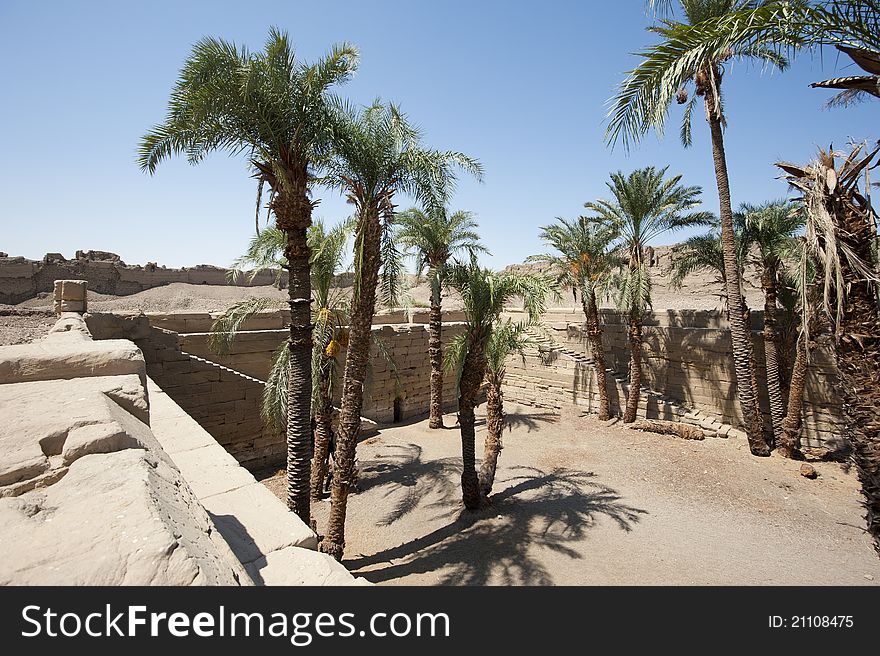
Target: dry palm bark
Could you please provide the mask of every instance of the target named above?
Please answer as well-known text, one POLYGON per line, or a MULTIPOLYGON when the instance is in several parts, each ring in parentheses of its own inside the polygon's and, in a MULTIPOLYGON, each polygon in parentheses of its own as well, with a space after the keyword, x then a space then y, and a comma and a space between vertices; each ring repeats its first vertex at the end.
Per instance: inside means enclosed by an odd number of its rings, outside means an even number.
POLYGON ((694 426, 670 421, 642 419, 630 424, 626 427, 631 429, 675 436, 691 440, 704 440, 704 434, 702 430, 694 426))
POLYGON ((435 429, 443 428, 443 363, 442 338, 442 310, 439 289, 432 291, 429 325, 428 350, 431 369, 430 378, 430 410, 429 427, 435 429))
POLYGON ((502 448, 502 437, 504 421, 502 381, 490 375, 487 378, 486 392, 487 430, 484 447, 484 454, 478 476, 481 497, 487 498, 491 492, 496 472, 498 459, 502 448))
POLYGON ((610 406, 607 388, 607 372, 602 341, 602 329, 600 324, 595 292, 591 289, 588 295, 581 295, 582 305, 586 320, 586 333, 595 365, 595 373, 599 398, 598 419, 604 421, 610 419, 610 406))
POLYGON ((320 545, 320 550, 340 560, 344 550, 344 527, 348 493, 356 480, 355 453, 363 401, 363 389, 371 343, 371 331, 381 258, 380 253, 382 229, 379 210, 374 207, 368 209, 360 219, 361 223, 357 231, 362 236, 360 270, 360 277, 352 303, 352 311, 350 316, 349 343, 346 356, 338 439, 334 456, 334 471, 331 495, 331 510, 326 534, 320 545))
POLYGON ((329 379, 325 377, 320 381, 317 407, 314 408, 315 425, 314 440, 314 453, 312 462, 311 481, 310 485, 311 491, 311 499, 317 501, 322 499, 325 479, 327 475, 329 449, 332 432, 332 402, 330 391, 329 379))
POLYGON ((738 264, 736 260, 736 250, 729 182, 723 137, 721 108, 716 92, 721 80, 721 72, 715 64, 709 70, 701 71, 696 80, 697 93, 704 96, 706 114, 710 128, 714 164, 720 204, 721 237, 723 248, 727 298, 729 306, 730 326, 738 398, 742 412, 751 453, 760 456, 768 456, 770 452, 763 435, 763 423, 757 410, 756 390, 753 386, 751 372, 754 360, 753 346, 750 333, 750 326, 746 326, 746 317, 738 264))
POLYGON ((777 450, 785 457, 797 460, 803 460, 804 456, 801 450, 800 437, 802 422, 802 412, 805 389, 808 372, 808 333, 802 333, 798 338, 795 357, 792 367, 790 381, 787 410, 782 423, 782 427, 777 439, 777 450))
POLYGON ((475 408, 486 369, 486 357, 481 347, 473 347, 468 349, 462 364, 462 373, 459 385, 459 420, 462 448, 462 461, 463 467, 461 478, 463 501, 466 508, 471 510, 479 508, 481 500, 479 481, 476 469, 475 422, 475 408))
POLYGON ((875 248, 877 236, 876 215, 869 201, 858 189, 859 179, 880 149, 863 154, 862 147, 856 147, 838 168, 835 163, 835 153, 820 151, 818 162, 806 167, 780 163, 790 183, 802 191, 808 214, 806 240, 824 279, 824 307, 835 329, 837 366, 840 390, 843 397, 844 430, 853 447, 853 456, 865 500, 867 529, 874 541, 875 548, 880 555, 880 381, 880 299, 878 295, 878 269, 875 248))
POLYGON ((623 419, 623 423, 632 423, 636 418, 640 398, 642 370, 641 360, 642 328, 640 314, 636 311, 630 311, 628 335, 630 350, 630 382, 623 419))
POLYGON ((778 290, 776 282, 778 278, 778 271, 766 270, 762 274, 762 285, 765 297, 763 338, 764 344, 768 394, 773 432, 774 437, 778 441, 783 431, 783 422, 785 414, 781 381, 780 351, 781 340, 778 328, 777 305, 778 290))
POLYGON ((310 463, 312 456, 312 437, 311 414, 312 372, 311 368, 312 346, 310 258, 307 234, 311 221, 313 206, 308 194, 308 172, 306 166, 291 166, 288 172, 291 190, 278 192, 272 200, 272 209, 276 217, 276 225, 287 237, 284 254, 288 264, 290 320, 288 347, 290 354, 286 439, 287 443, 287 504, 307 525, 311 525, 310 504, 310 463))

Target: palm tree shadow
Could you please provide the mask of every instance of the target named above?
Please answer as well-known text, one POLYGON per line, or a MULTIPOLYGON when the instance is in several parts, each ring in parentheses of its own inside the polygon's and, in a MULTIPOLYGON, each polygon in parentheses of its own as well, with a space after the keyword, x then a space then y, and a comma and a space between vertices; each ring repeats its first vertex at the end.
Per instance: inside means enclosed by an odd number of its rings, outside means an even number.
POLYGON ((529 433, 541 428, 542 424, 559 422, 560 416, 558 412, 537 412, 532 409, 528 411, 516 411, 505 413, 505 428, 508 433, 518 428, 525 427, 529 433))
POLYGON ((555 583, 552 574, 538 557, 540 551, 549 550, 572 559, 582 558, 577 546, 602 516, 609 518, 628 533, 647 511, 624 504, 616 490, 595 481, 595 474, 563 468, 548 471, 522 466, 507 469, 508 477, 496 482, 497 493, 490 497, 490 504, 478 511, 461 510, 458 482, 460 459, 452 458, 423 463, 420 446, 405 445, 386 462, 365 464, 364 473, 370 486, 388 486, 387 496, 398 495, 393 510, 378 522, 385 527, 417 509, 424 512, 437 511, 430 519, 448 520, 445 524, 425 535, 373 554, 345 560, 349 570, 375 583, 390 581, 418 573, 438 572, 441 577, 437 583, 448 585, 549 585, 555 583), (425 496, 431 496, 430 502, 420 503, 425 496))

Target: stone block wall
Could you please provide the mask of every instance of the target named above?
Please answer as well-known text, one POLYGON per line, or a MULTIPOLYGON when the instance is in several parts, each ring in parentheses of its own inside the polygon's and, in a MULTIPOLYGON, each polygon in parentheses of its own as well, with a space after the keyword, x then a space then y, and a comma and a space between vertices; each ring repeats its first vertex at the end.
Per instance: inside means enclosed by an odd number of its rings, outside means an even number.
MULTIPOLYGON (((380 324, 373 327, 374 340, 384 345, 381 350, 378 343, 373 344, 369 359, 362 417, 381 423, 390 423, 422 416, 428 413, 430 394, 430 368, 427 349, 428 327, 422 324, 380 324), (391 362, 383 355, 383 350, 391 356, 391 362)), ((276 349, 287 337, 287 330, 247 330, 239 333, 229 352, 221 356, 213 352, 208 345, 209 333, 199 332, 178 335, 181 350, 261 380, 266 380, 276 349)), ((455 395, 456 380, 454 374, 447 374, 444 379, 444 406, 449 409, 456 407, 457 399, 455 395)), ((462 323, 444 323, 442 337, 445 344, 464 328, 462 323)), ((337 357, 341 377, 346 355, 344 348, 337 357)), ((269 320, 261 318, 261 325, 269 320)), ((337 393, 336 403, 341 402, 337 393)))
MULTIPOLYGON (((261 397, 274 352, 287 336, 286 330, 247 330, 240 332, 229 354, 220 357, 208 347, 206 332, 177 332, 157 326, 202 327, 214 320, 208 315, 132 315, 95 314, 86 316, 92 331, 102 338, 121 337, 132 339, 143 352, 148 374, 167 395, 192 417, 243 465, 253 470, 284 463, 286 450, 284 436, 264 428, 260 415, 261 397)), ((428 413, 430 394, 430 371, 427 348, 428 330, 425 324, 381 324, 375 326, 364 395, 363 417, 379 423, 391 423, 424 416, 428 413), (383 350, 391 355, 393 364, 382 354, 383 350)), ((455 374, 447 374, 444 381, 445 409, 454 409, 457 403, 455 374)), ((275 325, 285 317, 267 314, 245 327, 275 325)), ((446 343, 464 329, 461 323, 444 324, 443 337, 446 343)), ((344 350, 338 355, 340 383, 345 356, 344 350)), ((334 403, 340 404, 339 392, 334 403)))
POLYGON ((260 405, 263 389, 262 382, 205 360, 191 357, 182 351, 178 333, 152 327, 148 336, 136 341, 144 355, 148 375, 184 410, 194 419, 245 467, 253 470, 283 462, 286 454, 284 436, 265 427, 260 416, 260 405))
MULTIPOLYGON (((664 311, 654 313, 646 319, 643 334, 643 386, 716 417, 725 424, 741 427, 743 423, 737 399, 730 338, 726 319, 721 313, 704 311, 664 311)), ((514 357, 508 368, 508 396, 520 402, 551 407, 550 397, 595 408, 595 380, 591 366, 579 361, 563 359, 543 366, 537 353, 532 353, 525 367, 514 357)), ((831 349, 820 341, 820 346, 812 354, 804 411, 804 444, 817 447, 839 441, 841 433, 841 400, 836 391, 836 372, 831 349)), ((629 357, 626 316, 616 310, 602 310, 603 338, 607 366, 619 376, 625 376, 628 370, 629 357)), ((551 341, 591 360, 592 355, 583 331, 583 315, 574 311, 550 312, 545 319, 551 341)), ((756 360, 759 364, 759 399, 768 426, 770 421, 762 340, 760 336, 762 313, 754 312, 752 316, 756 360)), ((625 390, 619 381, 610 381, 609 392, 613 412, 625 402, 625 390)))

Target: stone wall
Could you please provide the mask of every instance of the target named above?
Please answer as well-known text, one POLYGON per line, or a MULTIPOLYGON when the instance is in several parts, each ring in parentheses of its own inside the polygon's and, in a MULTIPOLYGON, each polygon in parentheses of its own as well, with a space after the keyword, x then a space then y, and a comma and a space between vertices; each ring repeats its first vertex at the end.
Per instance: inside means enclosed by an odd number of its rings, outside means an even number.
MULTIPOLYGON (((386 324, 373 327, 374 343, 371 350, 365 387, 363 417, 381 423, 389 423, 424 416, 428 412, 430 396, 430 368, 427 349, 428 327, 422 324, 386 324), (382 352, 391 356, 389 361, 382 352)), ((283 343, 288 334, 286 330, 253 330, 239 333, 229 353, 220 357, 208 347, 208 333, 183 333, 179 335, 179 349, 260 380, 266 380, 275 350, 283 343)), ((456 407, 455 387, 456 383, 454 373, 444 377, 444 405, 448 410, 456 407)), ((461 332, 464 325, 460 323, 444 323, 443 338, 444 344, 461 332)), ((341 377, 346 353, 343 349, 337 357, 341 377)), ((340 400, 337 392, 336 404, 340 400)))
MULTIPOLYGON (((117 255, 98 251, 77 251, 77 257, 69 260, 57 253, 46 254, 42 261, 29 260, 23 257, 0 257, 0 303, 15 304, 34 297, 39 293, 52 291, 55 280, 64 279, 86 280, 90 291, 116 295, 129 295, 151 288, 176 282, 193 284, 226 285, 227 269, 206 265, 176 269, 150 263, 144 266, 137 265, 131 266, 121 261, 117 255)), ((274 271, 260 271, 250 285, 268 285, 274 283, 274 271)), ((245 280, 238 284, 247 285, 245 280)))
MULTIPOLYGON (((741 428, 742 420, 737 399, 730 338, 726 318, 719 312, 670 310, 654 313, 645 320, 643 339, 643 386, 696 410, 715 416, 723 423, 741 428)), ((525 366, 513 357, 508 370, 508 397, 524 403, 546 404, 548 395, 588 405, 595 403, 595 380, 592 367, 592 354, 583 332, 583 315, 573 310, 552 312, 545 316, 550 340, 589 361, 561 358, 547 365, 541 364, 537 351, 531 353, 525 366)), ((830 347, 821 344, 812 355, 804 408, 804 443, 808 446, 832 445, 841 438, 841 400, 836 391, 836 371, 830 347)), ((626 318, 622 313, 612 310, 601 310, 606 366, 622 378, 627 373, 629 358, 626 318)), ((769 426, 769 408, 763 364, 764 352, 761 338, 762 312, 753 312, 753 336, 756 358, 759 364, 759 398, 769 426)), ((619 411, 626 395, 621 380, 613 380, 608 384, 613 411, 619 411)))
MULTIPOLYGON (((275 350, 287 337, 288 331, 261 327, 280 325, 285 319, 284 313, 266 313, 245 324, 227 355, 219 356, 208 347, 208 332, 177 332, 160 326, 174 326, 181 330, 209 327, 214 318, 207 314, 165 315, 126 315, 97 313, 85 316, 91 330, 100 339, 122 337, 133 340, 143 352, 148 374, 169 396, 207 431, 244 466, 252 470, 281 465, 286 453, 284 436, 265 428, 260 416, 261 397, 275 350)), ((428 332, 426 324, 382 324, 382 320, 397 320, 405 318, 398 313, 377 314, 365 388, 362 417, 380 423, 390 423, 426 416, 430 398, 430 371, 427 349, 428 332), (390 362, 382 352, 390 353, 390 362)), ((444 407, 451 411, 457 404, 455 375, 449 373, 444 380, 444 407)), ((444 324, 443 338, 446 343, 463 329, 462 323, 444 324)), ((344 349, 337 357, 340 379, 335 400, 337 407, 340 403, 341 376, 346 353, 344 349)), ((451 318, 460 318, 460 313, 450 313, 451 318)))

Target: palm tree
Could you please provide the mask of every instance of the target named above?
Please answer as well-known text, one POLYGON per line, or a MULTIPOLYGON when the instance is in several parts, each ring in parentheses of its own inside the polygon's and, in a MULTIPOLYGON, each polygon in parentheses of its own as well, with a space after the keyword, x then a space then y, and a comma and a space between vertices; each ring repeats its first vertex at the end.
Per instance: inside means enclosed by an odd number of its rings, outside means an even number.
POLYGON ((346 106, 338 109, 335 155, 328 165, 328 183, 342 190, 355 208, 354 286, 351 304, 349 344, 346 356, 328 531, 318 548, 340 560, 344 549, 344 526, 348 492, 355 479, 355 453, 363 401, 363 387, 371 339, 371 328, 380 273, 386 302, 392 303, 397 292, 400 273, 393 230, 394 212, 393 196, 398 192, 409 194, 422 206, 434 212, 443 207, 455 181, 455 169, 460 167, 480 178, 482 169, 478 162, 460 153, 426 149, 420 143, 421 134, 393 104, 386 106, 378 101, 358 112, 346 106))
POLYGON ((599 398, 598 414, 600 420, 608 420, 610 416, 610 407, 607 388, 607 371, 596 294, 606 290, 612 278, 612 272, 618 261, 608 248, 617 235, 613 227, 597 223, 582 216, 575 220, 557 218, 555 224, 541 227, 541 239, 561 255, 543 254, 529 257, 527 261, 540 262, 551 265, 558 283, 580 295, 582 309, 585 315, 586 333, 595 364, 596 380, 599 398))
POLYGON ((651 274, 644 257, 644 249, 650 241, 667 232, 683 227, 709 224, 713 218, 709 212, 688 212, 699 204, 701 189, 695 186, 687 187, 680 184, 681 175, 665 178, 668 167, 658 170, 651 166, 631 172, 627 177, 621 172, 613 173, 607 185, 614 199, 584 203, 587 209, 596 212, 600 221, 620 237, 619 248, 624 252, 627 262, 619 282, 618 305, 629 313, 630 385, 623 421, 629 423, 635 420, 640 397, 641 369, 642 325, 644 315, 651 305, 651 274))
MULTIPOLYGON (((868 197, 859 188, 860 178, 880 150, 880 145, 867 153, 859 145, 848 156, 820 150, 818 159, 810 165, 800 166, 784 163, 778 164, 786 173, 788 182, 801 191, 806 212, 805 246, 817 268, 821 287, 822 309, 829 319, 836 338, 836 357, 840 387, 844 402, 845 431, 853 446, 853 456, 865 499, 867 528, 880 555, 880 385, 880 306, 876 225, 877 217, 868 197), (837 156, 845 157, 838 166, 837 156)), ((801 323, 805 333, 810 325, 806 317, 801 323)), ((801 304, 805 312, 810 304, 806 297, 801 304)))
MULTIPOLYGON (((311 418, 314 422, 314 454, 312 458, 310 484, 312 500, 321 500, 327 470, 329 445, 332 433, 333 393, 337 378, 339 352, 347 343, 347 319, 342 291, 332 283, 342 267, 345 250, 352 228, 350 221, 339 224, 328 231, 319 219, 308 228, 308 243, 311 255, 310 263, 312 295, 314 303, 312 315, 313 330, 311 418)), ((287 393, 289 382, 289 350, 285 342, 275 351, 263 394, 261 412, 264 423, 274 431, 284 431, 287 420, 287 393)), ((228 352, 238 333, 249 318, 258 312, 268 309, 280 310, 285 302, 269 298, 251 298, 231 306, 214 322, 209 340, 211 348, 221 354, 228 352)), ((275 263, 282 271, 287 265, 283 253, 286 236, 278 229, 271 225, 252 238, 247 253, 235 261, 234 277, 242 276, 241 267, 251 266, 254 273, 275 263)))
POLYGON ((794 306, 799 305, 801 320, 807 322, 799 328, 795 344, 795 356, 791 367, 785 416, 782 422, 782 431, 777 438, 777 449, 780 454, 790 459, 804 460, 800 439, 802 424, 802 413, 809 368, 810 353, 812 342, 811 336, 817 333, 821 325, 819 309, 822 301, 818 293, 816 277, 816 269, 811 253, 800 243, 798 247, 798 260, 794 306))
MULTIPOLYGON (((627 147, 652 129, 662 134, 672 99, 686 105, 680 135, 684 146, 691 145, 691 118, 697 99, 701 97, 709 125, 720 206, 721 235, 724 253, 728 302, 730 309, 730 326, 738 395, 751 451, 755 455, 769 455, 757 406, 756 392, 749 377, 754 361, 753 349, 742 300, 742 286, 736 262, 733 218, 723 133, 725 123, 721 87, 725 63, 734 59, 755 59, 783 70, 789 64, 781 52, 766 45, 779 38, 773 32, 744 45, 733 41, 725 49, 701 48, 690 50, 679 45, 693 36, 692 27, 709 20, 723 18, 729 14, 769 3, 752 0, 679 0, 686 22, 680 22, 668 19, 649 29, 661 36, 662 42, 639 54, 644 59, 622 84, 613 102, 606 138, 612 145, 621 139, 627 147), (686 85, 694 84, 694 92, 689 101, 686 85)), ((649 6, 668 12, 672 3, 649 0, 649 6)))
POLYGON ((781 381, 781 353, 783 349, 779 328, 778 299, 781 287, 785 284, 785 261, 795 255, 796 243, 795 234, 803 228, 804 218, 800 207, 787 201, 776 201, 757 206, 744 204, 739 209, 735 221, 743 226, 743 239, 747 249, 754 246, 757 252, 757 264, 759 268, 764 299, 763 335, 765 355, 767 387, 773 434, 777 440, 782 434, 785 411, 785 405, 781 381))
MULTIPOLYGON (((463 502, 467 509, 477 509, 482 503, 481 489, 491 489, 491 481, 481 481, 476 472, 475 421, 475 408, 479 391, 487 372, 487 350, 495 327, 506 305, 518 298, 522 300, 531 323, 537 323, 544 312, 546 297, 553 292, 553 287, 547 279, 530 274, 516 273, 495 273, 479 266, 475 257, 467 263, 457 262, 450 266, 447 283, 461 294, 466 316, 466 330, 451 342, 446 355, 447 368, 456 368, 458 372, 459 406, 458 413, 462 446, 462 472, 461 479, 463 502)), ((484 461, 497 462, 500 440, 487 433, 484 461)), ((487 463, 485 476, 494 475, 494 465, 487 463)))
POLYGON ((309 190, 316 168, 330 147, 333 124, 327 89, 348 79, 356 68, 358 52, 352 45, 335 46, 327 56, 312 65, 297 60, 287 35, 272 27, 263 52, 253 53, 221 39, 205 38, 198 42, 184 65, 170 98, 167 119, 147 132, 140 144, 139 165, 152 174, 161 160, 185 153, 192 164, 216 150, 245 154, 260 185, 268 184, 272 193, 269 208, 286 239, 284 255, 288 263, 291 320, 288 346, 290 363, 287 419, 287 504, 306 524, 310 523, 309 487, 312 434, 310 420, 312 331, 310 317, 309 249, 307 239, 313 208, 309 190))
POLYGON ((417 208, 412 208, 396 215, 398 245, 403 249, 414 251, 417 275, 422 275, 426 269, 431 290, 428 350, 431 369, 430 388, 430 408, 429 427, 433 429, 443 428, 443 357, 441 337, 442 333, 442 299, 441 292, 445 279, 447 262, 452 257, 463 252, 470 254, 489 251, 479 242, 476 220, 471 212, 458 211, 450 215, 444 209, 427 213, 417 208))
POLYGON ((506 371, 506 361, 513 353, 524 357, 524 348, 537 345, 528 332, 532 326, 526 322, 514 322, 509 319, 493 324, 485 349, 486 357, 486 419, 487 433, 485 441, 484 455, 478 475, 481 496, 486 499, 491 492, 494 481, 498 458, 502 447, 502 438, 505 422, 503 403, 503 387, 506 371))

